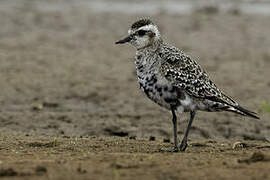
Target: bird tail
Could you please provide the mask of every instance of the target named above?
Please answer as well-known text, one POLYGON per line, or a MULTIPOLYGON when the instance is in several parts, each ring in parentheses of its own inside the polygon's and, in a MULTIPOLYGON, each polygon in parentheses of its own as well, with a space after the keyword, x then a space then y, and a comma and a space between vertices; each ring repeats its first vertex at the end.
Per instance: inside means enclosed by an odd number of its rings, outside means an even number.
POLYGON ((253 112, 242 107, 238 105, 234 106, 231 106, 226 109, 226 111, 229 111, 237 113, 242 115, 251 117, 256 119, 260 119, 257 113, 253 112))
POLYGON ((228 96, 224 94, 222 94, 224 98, 222 99, 217 97, 211 96, 212 97, 207 97, 208 100, 212 100, 212 101, 220 103, 224 105, 221 109, 227 111, 233 112, 238 114, 251 117, 256 119, 260 119, 257 113, 253 112, 242 107, 228 96), (231 102, 229 102, 223 99, 226 99, 230 101, 231 102))

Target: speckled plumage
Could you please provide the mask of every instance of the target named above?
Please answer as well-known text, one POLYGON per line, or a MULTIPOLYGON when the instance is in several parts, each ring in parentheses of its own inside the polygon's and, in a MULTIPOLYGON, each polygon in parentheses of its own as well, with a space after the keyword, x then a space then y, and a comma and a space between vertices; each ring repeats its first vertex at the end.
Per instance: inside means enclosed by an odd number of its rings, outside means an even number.
POLYGON ((193 119, 197 110, 208 111, 231 111, 243 115, 247 115, 254 118, 258 118, 255 113, 243 108, 231 98, 223 93, 210 79, 205 70, 193 59, 177 48, 168 44, 164 43, 156 25, 148 19, 143 19, 134 23, 129 31, 129 36, 126 38, 117 42, 118 43, 122 43, 129 42, 137 49, 135 58, 136 70, 140 87, 145 94, 153 101, 163 107, 171 111, 173 115, 175 146, 175 151, 178 151, 176 121, 175 111, 182 112, 190 112, 191 116, 187 130, 180 146, 180 150, 184 151, 187 146, 187 136, 193 119))
POLYGON ((203 109, 197 108, 200 110, 206 110, 213 111, 225 110, 226 108, 230 108, 230 106, 239 106, 236 102, 226 95, 220 90, 217 87, 209 78, 207 74, 196 61, 192 59, 181 51, 175 47, 164 44, 160 45, 161 52, 159 52, 161 56, 165 61, 160 68, 160 71, 165 78, 174 86, 184 91, 189 96, 195 100, 193 101, 200 101, 205 105, 203 109))
POLYGON ((138 79, 141 88, 149 98, 163 107, 170 109, 172 104, 179 112, 197 110, 215 111, 226 110, 226 109, 230 110, 233 108, 229 105, 237 106, 238 104, 219 90, 215 84, 211 81, 205 71, 201 68, 199 64, 181 51, 175 47, 160 42, 159 46, 154 52, 149 49, 138 50, 135 58, 135 62, 137 70, 138 79))

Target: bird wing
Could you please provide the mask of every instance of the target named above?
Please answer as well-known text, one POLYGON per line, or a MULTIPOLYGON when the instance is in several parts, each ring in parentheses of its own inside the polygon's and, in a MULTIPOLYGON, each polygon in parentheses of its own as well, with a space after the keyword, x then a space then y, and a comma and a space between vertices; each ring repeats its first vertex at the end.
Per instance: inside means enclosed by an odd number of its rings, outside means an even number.
POLYGON ((163 60, 162 64, 160 69, 164 77, 173 84, 173 86, 184 90, 188 94, 193 97, 198 98, 207 99, 216 102, 222 103, 231 106, 237 106, 238 104, 231 98, 226 95, 220 90, 217 87, 210 79, 207 74, 196 61, 192 60, 189 56, 185 54, 177 48, 172 46, 164 45, 159 54, 159 55, 163 60))

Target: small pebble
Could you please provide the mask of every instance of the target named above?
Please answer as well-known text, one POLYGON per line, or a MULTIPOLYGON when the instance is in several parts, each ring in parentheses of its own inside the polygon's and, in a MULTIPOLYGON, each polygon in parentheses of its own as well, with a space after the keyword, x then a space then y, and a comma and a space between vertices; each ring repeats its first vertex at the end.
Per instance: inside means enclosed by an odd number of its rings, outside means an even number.
POLYGON ((35 173, 42 174, 47 172, 47 168, 42 166, 37 166, 35 170, 37 172, 35 173))
POLYGON ((129 139, 136 140, 136 136, 130 136, 129 139))
POLYGON ((37 111, 39 111, 43 109, 43 104, 37 103, 38 104, 33 104, 32 106, 32 110, 37 111))
POLYGON ((170 139, 168 138, 164 138, 163 141, 165 143, 170 143, 170 139))
POLYGON ((78 167, 77 170, 77 172, 82 173, 80 174, 84 174, 88 172, 86 170, 81 168, 82 167, 78 167))

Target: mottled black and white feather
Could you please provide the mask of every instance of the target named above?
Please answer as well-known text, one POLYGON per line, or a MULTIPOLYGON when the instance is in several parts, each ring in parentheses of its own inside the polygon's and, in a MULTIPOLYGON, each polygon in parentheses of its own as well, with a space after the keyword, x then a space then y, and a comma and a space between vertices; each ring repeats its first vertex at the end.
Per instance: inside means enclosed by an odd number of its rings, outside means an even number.
POLYGON ((165 44, 163 44, 160 48, 159 54, 164 61, 161 66, 161 71, 166 79, 170 81, 173 85, 183 90, 192 97, 199 99, 206 99, 222 105, 224 106, 216 106, 216 110, 220 109, 235 112, 243 115, 247 115, 258 119, 255 113, 245 109, 242 107, 235 101, 220 90, 211 80, 204 69, 202 69, 200 65, 194 60, 189 56, 185 54, 180 50, 176 47, 165 44))

